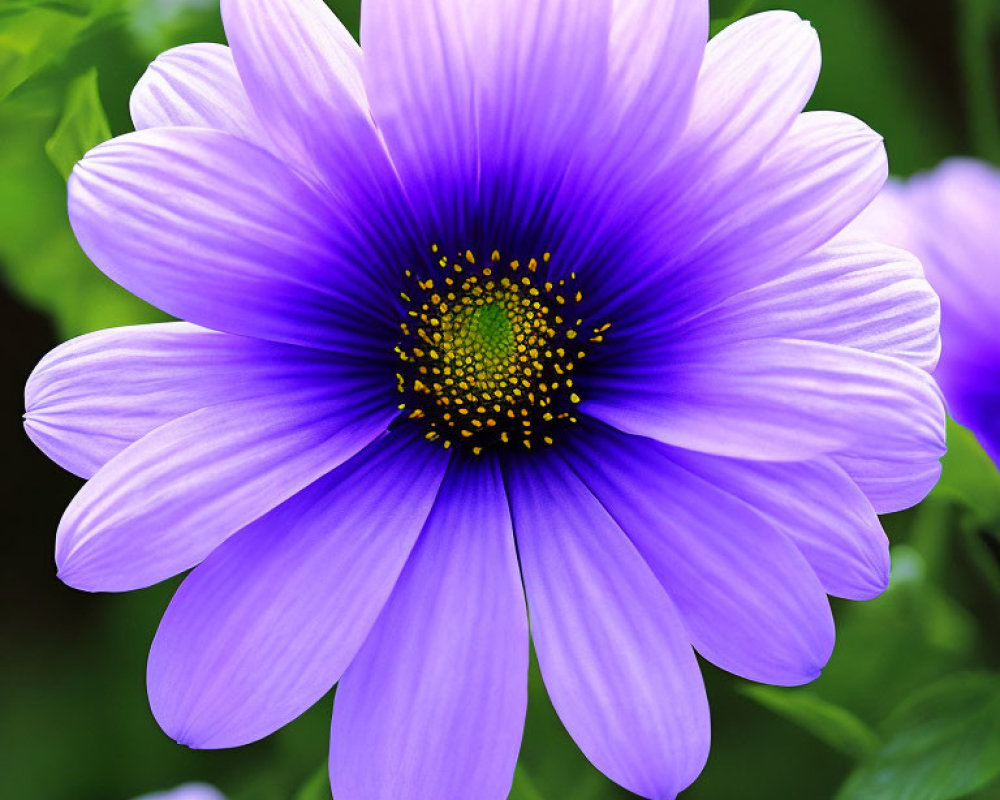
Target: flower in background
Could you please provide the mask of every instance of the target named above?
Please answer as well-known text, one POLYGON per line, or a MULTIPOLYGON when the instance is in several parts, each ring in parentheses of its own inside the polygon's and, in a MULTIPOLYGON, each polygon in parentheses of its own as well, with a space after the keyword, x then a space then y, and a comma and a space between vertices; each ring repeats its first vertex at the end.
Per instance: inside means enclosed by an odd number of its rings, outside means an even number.
POLYGON ((927 278, 941 298, 942 353, 935 375, 956 421, 971 429, 994 462, 1000 465, 1000 269, 1000 227, 997 222, 997 211, 1000 207, 1000 173, 990 165, 969 159, 952 159, 932 171, 904 182, 891 180, 871 207, 858 220, 857 227, 913 252, 921 259, 927 278))
POLYGON ((214 787, 201 783, 189 783, 176 787, 175 789, 143 795, 135 800, 225 800, 224 796, 214 787))
POLYGON ((185 322, 103 331, 66 343, 44 359, 27 385, 27 431, 45 452, 89 481, 66 511, 56 538, 60 578, 92 592, 134 590, 193 568, 167 609, 149 655, 148 690, 156 720, 177 741, 202 749, 242 745, 273 733, 337 684, 329 768, 337 800, 506 797, 525 721, 529 621, 542 676, 564 725, 595 766, 624 787, 647 798, 671 798, 698 776, 709 750, 709 712, 695 654, 748 679, 790 686, 816 678, 834 646, 828 594, 861 600, 881 593, 888 579, 888 545, 876 514, 915 504, 937 480, 943 446, 944 407, 928 371, 938 355, 938 303, 911 255, 840 231, 877 195, 887 171, 881 138, 849 115, 803 111, 821 64, 816 34, 793 13, 762 13, 735 24, 707 43, 708 3, 689 0, 470 2, 462 0, 365 0, 360 48, 320 0, 223 0, 229 47, 191 44, 154 61, 132 96, 136 132, 95 148, 69 180, 71 223, 84 250, 115 281, 185 322))

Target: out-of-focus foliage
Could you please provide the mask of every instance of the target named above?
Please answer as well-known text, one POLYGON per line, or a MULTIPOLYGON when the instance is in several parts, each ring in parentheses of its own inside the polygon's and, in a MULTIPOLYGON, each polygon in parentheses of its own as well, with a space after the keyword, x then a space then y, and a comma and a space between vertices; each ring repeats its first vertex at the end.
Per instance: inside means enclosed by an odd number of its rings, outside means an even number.
MULTIPOLYGON (((967 430, 952 424, 942 483, 921 507, 884 519, 894 550, 890 591, 868 603, 835 603, 839 642, 824 675, 806 689, 757 687, 704 665, 712 708, 714 745, 706 771, 684 800, 943 800, 962 797, 1000 800, 1000 678, 1000 475, 967 430)), ((0 795, 18 800, 118 800, 195 779, 215 783, 233 800, 331 800, 324 770, 330 698, 263 743, 233 751, 191 752, 160 734, 147 709, 143 682, 145 650, 175 583, 126 596, 95 597, 74 593, 56 583, 47 553, 59 511, 78 484, 47 463, 21 437, 4 457, 9 470, 29 469, 35 478, 24 498, 13 498, 18 525, 8 532, 21 595, 0 621, 8 659, 0 662, 0 795)), ((54 325, 54 338, 37 332, 15 345, 31 351, 28 365, 59 339, 97 328, 162 319, 160 314, 116 287, 91 265, 76 245, 65 214, 65 176, 82 153, 105 138, 128 132, 128 93, 150 60, 161 50, 189 41, 223 41, 216 0, 0 0, 0 276, 7 291, 54 325)), ((885 136, 893 171, 905 175, 958 153, 1000 159, 996 94, 1000 21, 998 0, 784 0, 714 0, 714 30, 746 13, 773 7, 791 8, 812 21, 824 46, 824 71, 810 107, 844 110, 862 118, 885 136)), ((591 767, 562 730, 533 663, 525 741, 510 800, 613 800, 630 797, 591 767)), ((358 0, 328 0, 356 35, 359 21, 358 0)))
POLYGON ((15 89, 52 61, 60 58, 76 41, 83 32, 114 10, 115 0, 96 0, 92 2, 33 2, 29 0, 13 0, 0 11, 0 100, 4 99, 15 89))
POLYGON ((325 763, 307 782, 295 795, 294 800, 328 800, 330 797, 330 782, 328 772, 325 763))
POLYGON ((62 176, 68 178, 75 164, 88 150, 111 137, 111 132, 99 97, 96 68, 92 68, 70 83, 68 90, 63 115, 55 131, 45 144, 45 151, 62 176))
MULTIPOLYGON (((7 284, 28 302, 51 314, 61 334, 66 337, 102 327, 163 319, 161 315, 109 281, 90 264, 76 244, 65 213, 65 173, 85 149, 111 134, 100 100, 99 78, 115 69, 120 71, 108 85, 120 94, 141 72, 142 57, 128 52, 129 42, 121 30, 124 18, 120 0, 74 0, 70 2, 16 2, 0 10, 0 96, 8 94, 0 104, 0 259, 7 284)), ((126 130, 127 120, 118 115, 119 132, 126 130)))
POLYGON ((841 707, 822 699, 807 689, 788 690, 769 686, 755 685, 744 690, 747 695, 764 706, 795 723, 832 747, 853 759, 867 758, 877 751, 881 743, 874 731, 855 715, 841 707))
POLYGON ((509 800, 543 800, 543 796, 533 782, 524 769, 518 768, 515 773, 512 789, 509 800))
POLYGON ((1000 774, 1000 675, 972 673, 944 678, 905 701, 884 724, 885 744, 855 772, 839 794, 836 800, 954 800, 986 785, 1000 774))
POLYGON ((971 136, 980 155, 1000 163, 1000 83, 997 79, 997 70, 991 47, 997 24, 1000 19, 1000 4, 995 0, 959 0, 962 37, 961 52, 965 76, 965 102, 970 121, 971 136))

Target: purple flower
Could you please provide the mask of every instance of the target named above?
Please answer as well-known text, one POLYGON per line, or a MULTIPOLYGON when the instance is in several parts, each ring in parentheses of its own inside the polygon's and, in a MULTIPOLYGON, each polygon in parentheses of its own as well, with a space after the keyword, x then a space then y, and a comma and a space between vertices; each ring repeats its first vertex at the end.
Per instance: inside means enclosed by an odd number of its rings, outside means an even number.
POLYGON ((188 783, 171 790, 143 795, 135 800, 225 800, 224 796, 213 787, 202 783, 188 783))
POLYGON ((858 228, 913 252, 920 258, 928 279, 941 298, 942 354, 935 373, 955 420, 971 429, 994 462, 1000 465, 1000 336, 997 332, 997 310, 1000 306, 1000 232, 996 216, 1000 203, 1000 172, 987 164, 967 159, 952 159, 928 174, 917 176, 905 183, 892 180, 856 224, 858 228))
POLYGON ((697 777, 709 751, 709 712, 695 654, 748 679, 790 686, 815 679, 830 655, 835 635, 827 595, 868 599, 886 588, 888 547, 876 514, 915 504, 936 481, 943 447, 944 406, 928 371, 938 356, 938 304, 912 255, 840 232, 876 196, 887 174, 882 140, 853 117, 803 110, 821 59, 815 32, 792 13, 765 13, 737 23, 706 44, 708 3, 688 0, 365 1, 360 49, 319 0, 222 0, 229 46, 191 45, 161 55, 135 89, 131 108, 138 131, 94 149, 70 178, 70 216, 80 243, 104 273, 184 322, 99 332, 64 345, 45 358, 28 383, 26 424, 31 437, 60 464, 90 479, 65 513, 56 542, 60 578, 83 590, 123 592, 193 569, 167 609, 149 655, 148 690, 156 720, 176 740, 201 749, 241 745, 272 733, 338 685, 333 711, 331 778, 337 800, 504 798, 510 786, 525 716, 529 618, 540 670, 562 721, 588 758, 614 781, 647 798, 671 798, 697 777))

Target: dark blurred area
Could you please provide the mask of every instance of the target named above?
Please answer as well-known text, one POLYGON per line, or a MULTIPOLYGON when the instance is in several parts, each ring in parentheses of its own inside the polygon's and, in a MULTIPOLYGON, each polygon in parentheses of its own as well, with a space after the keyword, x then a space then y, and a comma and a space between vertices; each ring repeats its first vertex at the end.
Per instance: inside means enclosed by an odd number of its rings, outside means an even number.
MULTIPOLYGON (((0 633, 4 653, 0 671, 0 797, 16 800, 120 800, 194 779, 214 783, 235 800, 292 798, 326 762, 330 697, 286 729, 256 745, 232 751, 196 752, 176 745, 160 732, 147 707, 144 682, 145 654, 175 583, 125 595, 85 595, 58 582, 51 552, 58 519, 81 482, 47 460, 27 439, 21 426, 24 382, 36 362, 62 339, 91 329, 154 319, 152 312, 109 285, 75 248, 62 213, 63 179, 42 151, 62 112, 43 98, 64 94, 66 83, 83 69, 96 65, 101 97, 112 134, 129 131, 128 91, 157 50, 186 41, 222 38, 217 9, 210 3, 192 3, 143 26, 113 15, 0 103, 0 248, 4 279, 0 289, 0 470, 6 526, 0 578, 4 596, 0 633), (29 230, 29 220, 47 216, 46 225, 29 230)), ((839 644, 828 670, 809 691, 879 729, 893 709, 922 686, 961 670, 994 671, 1000 667, 999 596, 995 521, 943 496, 885 521, 896 547, 894 587, 884 598, 864 604, 837 603, 839 644)), ((885 135, 894 173, 909 174, 957 153, 993 157, 973 110, 963 32, 965 4, 932 0, 790 0, 782 4, 814 22, 824 46, 824 72, 812 106, 853 112, 885 135)), ((748 684, 705 666, 715 731, 712 755, 704 775, 684 797, 693 800, 818 800, 834 797, 857 760, 746 691, 748 684)), ((590 768, 558 724, 535 674, 521 766, 531 787, 520 797, 579 800, 629 797, 590 768)), ((342 1, 336 9, 356 33, 357 5, 342 1)), ((735 0, 713 4, 715 18, 727 17, 742 4, 735 0)), ((121 13, 141 16, 158 3, 136 2, 121 13)), ((1000 788, 979 787, 978 799, 1000 798, 1000 788)), ((999 47, 992 47, 991 74, 1000 74, 999 47)), ((0 4, 0 34, 13 16, 0 4)))

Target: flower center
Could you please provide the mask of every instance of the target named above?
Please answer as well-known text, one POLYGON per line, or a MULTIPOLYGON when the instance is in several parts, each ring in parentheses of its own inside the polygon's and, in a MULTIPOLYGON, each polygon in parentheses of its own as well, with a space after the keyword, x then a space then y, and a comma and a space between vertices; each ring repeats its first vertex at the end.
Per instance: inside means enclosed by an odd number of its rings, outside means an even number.
POLYGON ((587 356, 587 348, 602 340, 606 325, 583 337, 577 308, 583 296, 574 287, 575 275, 556 281, 545 280, 550 257, 547 253, 539 260, 502 262, 496 250, 487 265, 479 266, 471 250, 452 261, 433 248, 437 264, 425 278, 406 271, 407 287, 400 295, 407 305, 406 318, 400 325, 402 336, 396 350, 402 363, 396 381, 404 400, 399 407, 427 425, 426 439, 441 442, 446 449, 459 444, 477 455, 488 449, 513 444, 529 448, 552 444, 560 427, 577 422, 574 406, 581 401, 576 379, 578 363, 587 356))

